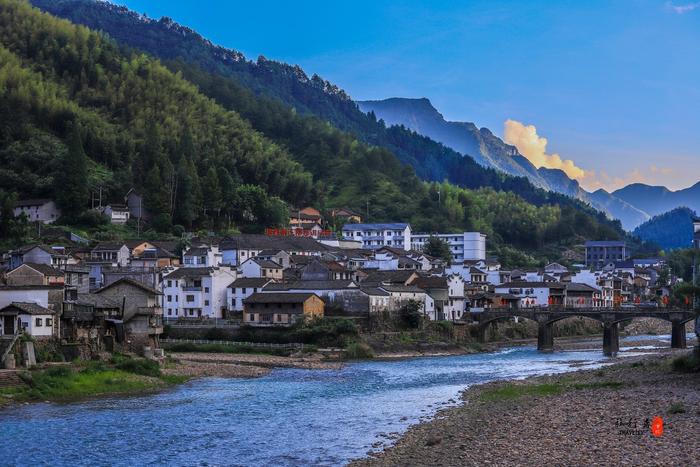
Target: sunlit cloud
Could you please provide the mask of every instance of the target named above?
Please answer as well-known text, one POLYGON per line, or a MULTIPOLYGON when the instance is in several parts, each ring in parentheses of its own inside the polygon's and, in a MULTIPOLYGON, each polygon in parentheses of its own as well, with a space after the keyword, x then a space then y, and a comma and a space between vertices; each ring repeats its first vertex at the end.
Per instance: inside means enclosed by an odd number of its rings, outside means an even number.
POLYGON ((659 177, 668 176, 672 176, 676 174, 676 170, 668 167, 659 167, 651 164, 649 167, 641 169, 636 168, 624 174, 619 174, 611 175, 605 170, 597 171, 586 171, 586 175, 579 181, 582 186, 589 191, 594 191, 601 188, 609 192, 611 192, 633 183, 642 183, 650 185, 656 185, 663 184, 659 177))
POLYGON ((565 172, 571 178, 577 180, 583 179, 586 175, 586 171, 575 164, 573 160, 565 160, 558 154, 547 154, 546 147, 548 142, 546 138, 538 135, 535 125, 526 125, 513 119, 507 119, 504 124, 504 141, 509 144, 514 145, 522 155, 526 157, 534 166, 538 168, 543 167, 553 169, 559 169, 565 172))
POLYGON ((686 13, 691 12, 699 8, 700 8, 700 2, 697 2, 680 5, 675 5, 669 1, 666 6, 676 13, 681 15, 686 13))
POLYGON ((547 154, 548 139, 537 134, 537 128, 533 125, 527 125, 515 120, 509 119, 504 122, 504 141, 512 145, 537 168, 543 167, 553 169, 560 169, 570 178, 578 181, 583 188, 589 191, 594 191, 602 188, 609 192, 614 191, 632 183, 640 183, 656 185, 678 178, 676 169, 654 165, 640 168, 634 168, 628 172, 611 174, 605 170, 593 170, 583 169, 570 159, 564 159, 557 153, 547 154))

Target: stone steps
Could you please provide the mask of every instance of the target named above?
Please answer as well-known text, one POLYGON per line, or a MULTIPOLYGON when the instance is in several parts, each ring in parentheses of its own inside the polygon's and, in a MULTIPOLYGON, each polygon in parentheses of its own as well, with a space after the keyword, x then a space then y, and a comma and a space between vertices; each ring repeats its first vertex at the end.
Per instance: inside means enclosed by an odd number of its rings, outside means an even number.
POLYGON ((0 388, 22 388, 26 387, 26 383, 20 378, 18 371, 12 370, 0 370, 0 388))

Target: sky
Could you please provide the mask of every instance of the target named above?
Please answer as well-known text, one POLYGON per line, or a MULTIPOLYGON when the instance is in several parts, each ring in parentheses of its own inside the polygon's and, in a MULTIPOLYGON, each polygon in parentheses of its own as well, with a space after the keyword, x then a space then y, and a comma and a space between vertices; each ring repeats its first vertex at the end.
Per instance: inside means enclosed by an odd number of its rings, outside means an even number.
POLYGON ((475 122, 505 139, 538 166, 560 168, 590 190, 601 188, 613 190, 635 181, 679 190, 700 180, 700 2, 655 0, 581 1, 443 1, 389 0, 330 2, 322 1, 130 0, 114 1, 155 19, 165 15, 196 30, 214 43, 243 52, 249 58, 265 57, 301 66, 309 75, 316 73, 347 91, 356 100, 396 97, 427 97, 447 120, 475 122))

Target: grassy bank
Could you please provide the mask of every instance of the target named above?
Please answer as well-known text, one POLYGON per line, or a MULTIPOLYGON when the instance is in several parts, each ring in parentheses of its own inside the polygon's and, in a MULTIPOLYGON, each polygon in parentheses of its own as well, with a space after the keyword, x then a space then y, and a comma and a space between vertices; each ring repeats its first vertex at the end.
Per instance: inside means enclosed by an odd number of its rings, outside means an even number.
POLYGON ((0 388, 0 400, 6 403, 36 401, 69 401, 96 396, 137 394, 156 390, 186 381, 186 378, 162 375, 157 363, 149 360, 132 358, 116 354, 109 362, 96 361, 80 362, 41 369, 30 370, 20 374, 21 379, 27 384, 19 387, 0 388))

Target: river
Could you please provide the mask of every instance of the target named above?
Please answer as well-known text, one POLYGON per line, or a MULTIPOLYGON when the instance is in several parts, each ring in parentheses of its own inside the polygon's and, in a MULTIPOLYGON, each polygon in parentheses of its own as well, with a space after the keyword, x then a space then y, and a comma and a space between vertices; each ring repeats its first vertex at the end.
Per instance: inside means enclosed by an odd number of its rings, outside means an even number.
POLYGON ((137 397, 101 399, 69 404, 40 403, 13 407, 0 411, 0 464, 29 466, 128 465, 340 465, 365 454, 390 433, 400 433, 440 408, 457 402, 461 390, 470 385, 492 380, 522 378, 532 375, 565 372, 582 366, 588 368, 606 364, 597 342, 594 350, 539 353, 532 347, 519 347, 483 354, 350 363, 340 370, 310 370, 278 369, 259 379, 208 378, 196 380, 161 393, 137 397))

